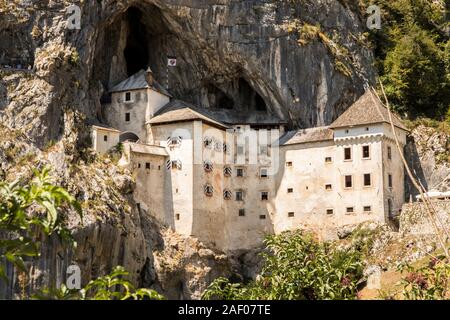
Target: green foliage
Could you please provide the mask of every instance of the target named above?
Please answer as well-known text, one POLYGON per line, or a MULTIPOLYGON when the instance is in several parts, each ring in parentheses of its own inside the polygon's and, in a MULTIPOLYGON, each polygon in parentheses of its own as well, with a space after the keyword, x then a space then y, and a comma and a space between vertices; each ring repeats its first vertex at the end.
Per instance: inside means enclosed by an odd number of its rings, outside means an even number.
POLYGON ((450 281, 450 265, 444 256, 433 258, 429 263, 429 264, 417 269, 410 265, 406 264, 400 265, 398 269, 401 273, 408 272, 407 276, 402 279, 401 283, 403 287, 403 291, 402 294, 405 299, 412 300, 441 300, 450 298, 450 293, 449 289, 450 281))
MULTIPOLYGON (((27 257, 35 257, 39 255, 40 235, 43 233, 48 236, 54 233, 58 234, 63 240, 72 241, 70 233, 64 226, 64 222, 60 214, 58 214, 60 209, 64 207, 72 207, 81 215, 81 208, 78 202, 64 189, 51 184, 49 176, 49 169, 45 168, 42 172, 35 171, 33 179, 29 185, 21 186, 19 181, 12 183, 0 182, 0 230, 2 237, 0 240, 0 262, 4 259, 12 263, 24 273, 26 270, 23 258, 27 257)), ((3 265, 0 264, 0 277, 6 279, 3 265)))
POLYGON ((265 262, 261 275, 255 280, 246 285, 242 284, 230 283, 228 279, 220 278, 216 279, 203 294, 203 299, 238 299, 297 300, 309 299, 313 300, 320 299, 355 299, 357 294, 357 286, 361 282, 363 266, 360 253, 354 249, 342 250, 335 247, 330 243, 319 243, 310 236, 297 231, 285 233, 275 236, 268 236, 265 241, 268 252, 263 254, 265 262))
POLYGON ((124 278, 130 274, 122 267, 118 265, 112 272, 111 274, 98 278, 89 282, 86 287, 79 290, 70 290, 64 284, 60 289, 46 290, 34 297, 35 299, 58 300, 162 300, 165 298, 156 292, 156 291, 144 288, 137 289, 127 280, 124 278))
POLYGON ((382 0, 372 1, 364 0, 365 7, 371 4, 379 5, 382 9, 382 29, 378 31, 372 31, 370 35, 375 48, 375 54, 380 75, 388 97, 397 111, 408 114, 413 117, 425 116, 443 119, 450 105, 450 56, 449 51, 450 39, 444 29, 448 28, 448 23, 445 19, 445 5, 443 1, 416 0, 382 0))

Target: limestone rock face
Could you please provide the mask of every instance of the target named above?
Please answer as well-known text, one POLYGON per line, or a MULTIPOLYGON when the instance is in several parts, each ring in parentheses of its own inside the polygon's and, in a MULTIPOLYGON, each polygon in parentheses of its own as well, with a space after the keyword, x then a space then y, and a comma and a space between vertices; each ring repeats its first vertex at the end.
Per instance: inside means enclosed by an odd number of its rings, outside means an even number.
MULTIPOLYGON (((406 147, 405 154, 407 155, 410 166, 418 177, 422 185, 429 191, 433 190, 445 192, 450 190, 450 135, 444 130, 423 125, 419 125, 411 131, 410 141, 406 147)), ((409 190, 411 194, 416 195, 419 193, 409 183, 409 190)))

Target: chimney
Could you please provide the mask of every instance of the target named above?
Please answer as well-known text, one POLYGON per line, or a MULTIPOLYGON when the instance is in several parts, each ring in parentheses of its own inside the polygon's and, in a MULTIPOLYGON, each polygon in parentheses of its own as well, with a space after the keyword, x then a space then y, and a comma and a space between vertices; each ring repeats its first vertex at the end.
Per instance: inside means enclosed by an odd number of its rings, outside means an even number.
POLYGON ((154 76, 153 72, 149 66, 148 69, 147 69, 145 74, 145 78, 149 86, 153 86, 155 79, 154 81, 154 76))

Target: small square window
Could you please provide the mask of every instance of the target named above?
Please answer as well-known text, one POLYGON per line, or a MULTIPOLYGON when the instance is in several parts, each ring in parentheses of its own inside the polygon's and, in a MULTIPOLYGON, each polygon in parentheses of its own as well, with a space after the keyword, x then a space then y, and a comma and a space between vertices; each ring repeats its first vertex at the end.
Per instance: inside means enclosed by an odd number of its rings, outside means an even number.
POLYGON ((351 149, 349 146, 348 148, 344 148, 344 160, 351 160, 352 158, 351 149))
POLYGON ((334 212, 334 210, 332 209, 327 209, 326 212, 327 215, 332 215, 334 212))
POLYGON ((325 163, 332 163, 332 157, 326 157, 325 159, 325 163))
POLYGON ((332 184, 327 184, 326 183, 325 188, 327 191, 331 191, 332 189, 332 184))
POLYGON ((244 169, 242 168, 237 168, 236 171, 236 176, 239 177, 243 177, 244 175, 244 169))
POLYGON ((370 158, 370 147, 368 146, 363 146, 362 148, 363 158, 366 159, 370 158))
POLYGON ((261 168, 260 171, 260 177, 263 178, 267 178, 268 176, 268 169, 266 168, 261 168))
POLYGON ((266 219, 266 215, 261 215, 258 217, 262 220, 265 220, 266 219))
POLYGON ((126 113, 125 116, 125 120, 126 122, 130 122, 131 118, 131 117, 130 113, 126 113))
POLYGON ((364 186, 371 186, 371 174, 364 174, 364 186))
POLYGON ((268 200, 269 196, 269 193, 267 192, 261 192, 261 201, 264 201, 268 200))
POLYGON ((347 130, 346 128, 345 133, 348 134, 349 132, 348 128, 347 130))
POLYGON ((235 196, 236 201, 243 201, 243 191, 236 191, 235 196))
POLYGON ((369 213, 373 210, 371 210, 371 206, 365 206, 364 205, 363 210, 365 213, 369 213))
POLYGON ((176 214, 175 217, 176 220, 180 220, 180 214, 176 214))
POLYGON ((244 215, 245 217, 245 209, 239 209, 239 216, 243 217, 244 215))
POLYGON ((287 193, 293 193, 293 188, 288 188, 287 191, 287 193))
POLYGON ((125 95, 125 100, 126 102, 130 102, 131 100, 131 92, 126 92, 125 95))
POLYGON ((146 163, 145 167, 147 168, 145 169, 150 169, 151 168, 151 164, 150 163, 146 163))
POLYGON ((346 175, 345 178, 345 188, 352 188, 352 176, 350 175, 346 175))
POLYGON ((293 212, 288 212, 288 217, 292 218, 293 217, 295 216, 295 213, 293 212))
POLYGON ((354 213, 354 207, 347 207, 346 209, 346 213, 349 214, 354 213))
POLYGON ((106 135, 104 135, 104 141, 107 142, 108 140, 108 136, 106 135))
POLYGON ((366 126, 365 131, 369 131, 369 127, 367 127, 366 126))
POLYGON ((289 162, 286 162, 286 167, 292 167, 293 163, 291 161, 287 161, 289 162))

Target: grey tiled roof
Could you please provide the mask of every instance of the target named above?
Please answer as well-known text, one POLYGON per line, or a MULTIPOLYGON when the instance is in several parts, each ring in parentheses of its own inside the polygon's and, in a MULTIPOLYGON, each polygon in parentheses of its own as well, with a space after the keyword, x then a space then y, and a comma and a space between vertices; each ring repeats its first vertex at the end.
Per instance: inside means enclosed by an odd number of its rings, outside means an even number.
POLYGON ((328 127, 324 126, 325 127, 319 127, 304 129, 295 130, 286 132, 280 139, 279 144, 282 145, 288 145, 306 143, 333 140, 334 136, 333 130, 328 127))
POLYGON ((142 69, 137 73, 125 80, 112 87, 109 91, 110 93, 136 90, 150 88, 158 92, 167 96, 171 97, 170 93, 161 85, 155 81, 151 87, 147 82, 145 77, 146 71, 142 69))
MULTIPOLYGON (((336 128, 360 125, 380 123, 386 122, 389 123, 389 116, 387 108, 385 108, 375 94, 368 90, 348 109, 331 124, 329 128, 336 128)), ((392 114, 393 121, 395 126, 402 129, 407 130, 399 118, 394 114, 392 114)))

